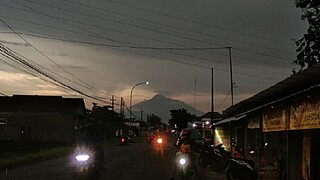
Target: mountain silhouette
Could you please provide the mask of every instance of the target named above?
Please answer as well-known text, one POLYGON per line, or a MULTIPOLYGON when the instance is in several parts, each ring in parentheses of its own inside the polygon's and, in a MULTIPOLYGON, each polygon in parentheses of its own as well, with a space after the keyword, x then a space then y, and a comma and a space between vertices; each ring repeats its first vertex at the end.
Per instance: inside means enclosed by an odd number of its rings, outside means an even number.
POLYGON ((161 118, 162 122, 167 123, 170 118, 171 118, 170 111, 171 110, 176 109, 180 109, 184 108, 185 109, 191 114, 195 114, 195 111, 197 116, 202 116, 204 113, 198 110, 195 110, 195 108, 190 106, 185 103, 181 101, 168 98, 163 95, 158 94, 156 95, 150 99, 139 103, 132 106, 132 110, 135 116, 140 118, 141 116, 141 109, 143 112, 143 120, 146 120, 146 115, 148 114, 149 115, 153 114, 161 118))

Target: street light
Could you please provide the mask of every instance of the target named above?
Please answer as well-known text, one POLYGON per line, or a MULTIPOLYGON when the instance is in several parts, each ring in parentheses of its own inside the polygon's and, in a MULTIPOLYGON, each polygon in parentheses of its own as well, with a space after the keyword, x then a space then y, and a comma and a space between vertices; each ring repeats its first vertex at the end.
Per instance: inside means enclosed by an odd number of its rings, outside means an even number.
POLYGON ((142 82, 137 84, 134 86, 133 87, 131 90, 130 97, 130 118, 131 120, 132 110, 132 95, 134 88, 138 86, 138 85, 147 84, 148 86, 149 82, 147 80, 146 82, 142 82))

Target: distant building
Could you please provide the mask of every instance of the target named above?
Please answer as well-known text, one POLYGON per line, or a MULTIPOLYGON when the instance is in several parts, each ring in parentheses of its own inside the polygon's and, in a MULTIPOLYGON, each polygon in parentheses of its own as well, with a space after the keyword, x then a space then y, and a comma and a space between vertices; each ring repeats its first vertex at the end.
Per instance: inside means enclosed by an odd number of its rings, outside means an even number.
POLYGON ((85 105, 82 98, 64 98, 60 96, 43 96, 21 95, 15 95, 11 96, 0 97, 0 139, 4 139, 16 141, 30 141, 71 142, 79 134, 79 120, 85 116, 85 105))

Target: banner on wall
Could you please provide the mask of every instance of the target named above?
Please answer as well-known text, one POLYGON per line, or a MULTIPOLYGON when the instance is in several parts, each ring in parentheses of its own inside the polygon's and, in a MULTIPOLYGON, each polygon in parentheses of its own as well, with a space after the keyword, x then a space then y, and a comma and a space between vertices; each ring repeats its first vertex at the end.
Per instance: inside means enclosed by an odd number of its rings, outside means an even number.
POLYGON ((307 102, 303 102, 303 103, 292 105, 291 104, 290 121, 290 128, 291 130, 302 129, 307 129, 320 128, 320 102, 314 103, 307 102))
POLYGON ((288 122, 285 109, 272 109, 274 110, 263 113, 263 119, 262 117, 263 127, 263 132, 280 131, 287 130, 287 126, 288 122))

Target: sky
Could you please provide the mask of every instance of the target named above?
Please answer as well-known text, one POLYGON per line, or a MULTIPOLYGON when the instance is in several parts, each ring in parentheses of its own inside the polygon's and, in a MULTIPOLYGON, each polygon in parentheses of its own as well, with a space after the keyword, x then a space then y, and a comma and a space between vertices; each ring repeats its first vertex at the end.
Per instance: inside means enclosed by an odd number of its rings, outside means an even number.
POLYGON ((274 0, 160 0, 0 0, 0 7, 0 94, 5 95, 21 94, 36 95, 57 95, 67 97, 83 97, 89 110, 94 102, 101 106, 110 104, 112 95, 114 95, 118 107, 122 96, 128 108, 132 88, 139 83, 149 81, 148 85, 142 84, 136 87, 133 92, 132 105, 151 98, 157 94, 182 101, 204 112, 211 111, 211 99, 212 67, 214 75, 214 105, 215 111, 221 112, 231 105, 230 56, 232 65, 234 104, 248 98, 290 76, 293 68, 299 68, 292 63, 296 56, 294 39, 300 39, 306 31, 308 24, 301 19, 301 10, 296 8, 293 0, 278 1, 274 0), (226 47, 231 47, 230 55, 226 47))

